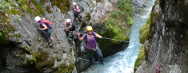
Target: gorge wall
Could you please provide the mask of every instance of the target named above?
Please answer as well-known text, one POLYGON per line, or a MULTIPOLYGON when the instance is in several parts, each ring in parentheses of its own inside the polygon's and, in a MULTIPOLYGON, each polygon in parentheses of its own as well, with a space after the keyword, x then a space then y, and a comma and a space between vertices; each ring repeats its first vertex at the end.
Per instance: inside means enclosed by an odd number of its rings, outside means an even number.
POLYGON ((148 41, 145 41, 145 53, 146 51, 145 57, 146 55, 145 60, 142 64, 137 70, 136 73, 187 73, 188 71, 187 66, 188 68, 188 58, 187 60, 188 52, 188 41, 187 43, 188 39, 188 20, 187 22, 188 16, 188 1, 186 0, 156 0, 156 2, 151 15, 150 24, 150 35, 148 41), (156 71, 161 71, 159 72, 156 71))

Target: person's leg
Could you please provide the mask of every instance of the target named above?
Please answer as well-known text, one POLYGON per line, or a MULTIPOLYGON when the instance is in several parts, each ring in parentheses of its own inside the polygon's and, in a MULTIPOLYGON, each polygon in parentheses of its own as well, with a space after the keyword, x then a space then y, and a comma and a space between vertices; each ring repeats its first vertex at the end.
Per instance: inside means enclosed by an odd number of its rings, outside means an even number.
POLYGON ((48 34, 46 30, 40 30, 40 31, 42 35, 45 39, 47 42, 48 40, 48 34))
POLYGON ((101 50, 99 49, 101 48, 97 48, 96 51, 96 53, 98 61, 100 61, 103 65, 103 55, 101 50))
POLYGON ((78 17, 78 13, 76 12, 74 12, 74 18, 76 19, 78 17))
POLYGON ((82 20, 81 21, 82 17, 80 14, 80 11, 77 15, 78 20, 81 22, 82 20))
POLYGON ((91 54, 92 62, 93 64, 95 62, 97 58, 96 51, 91 51, 90 54, 91 54))
POLYGON ((69 33, 69 31, 65 31, 66 36, 68 37, 69 33))
POLYGON ((93 64, 92 61, 91 53, 88 51, 86 51, 86 56, 89 60, 89 64, 93 64))
POLYGON ((94 51, 94 57, 95 61, 98 61, 99 60, 98 56, 97 51, 94 51))
POLYGON ((77 22, 81 22, 81 19, 80 12, 75 12, 74 14, 74 18, 77 22))
POLYGON ((48 40, 52 40, 51 33, 52 35, 52 29, 48 29, 47 33, 48 31, 48 40))
POLYGON ((87 49, 86 53, 87 51, 87 56, 91 65, 92 64, 94 63, 94 52, 92 51, 88 51, 87 49))

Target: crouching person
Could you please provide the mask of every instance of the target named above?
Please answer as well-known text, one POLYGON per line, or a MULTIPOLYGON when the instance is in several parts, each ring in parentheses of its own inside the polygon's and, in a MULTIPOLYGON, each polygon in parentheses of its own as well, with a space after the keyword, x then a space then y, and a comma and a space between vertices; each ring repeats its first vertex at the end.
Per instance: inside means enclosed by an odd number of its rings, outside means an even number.
POLYGON ((51 38, 52 29, 52 25, 53 23, 48 20, 44 18, 42 19, 41 17, 37 16, 34 18, 35 22, 39 24, 39 28, 38 28, 44 37, 48 42, 52 42, 52 36, 51 38))

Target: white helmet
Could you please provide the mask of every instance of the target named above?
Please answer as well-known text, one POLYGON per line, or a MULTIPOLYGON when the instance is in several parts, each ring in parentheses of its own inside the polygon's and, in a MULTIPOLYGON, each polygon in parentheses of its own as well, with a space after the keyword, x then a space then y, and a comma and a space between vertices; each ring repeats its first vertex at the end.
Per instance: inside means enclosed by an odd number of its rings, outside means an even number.
POLYGON ((33 19, 37 22, 42 19, 41 18, 40 16, 39 16, 37 16, 33 19))
POLYGON ((42 18, 44 20, 47 18, 42 18))
POLYGON ((68 22, 71 22, 71 19, 67 19, 64 21, 68 22))
POLYGON ((77 5, 77 3, 75 2, 73 2, 73 5, 77 5))

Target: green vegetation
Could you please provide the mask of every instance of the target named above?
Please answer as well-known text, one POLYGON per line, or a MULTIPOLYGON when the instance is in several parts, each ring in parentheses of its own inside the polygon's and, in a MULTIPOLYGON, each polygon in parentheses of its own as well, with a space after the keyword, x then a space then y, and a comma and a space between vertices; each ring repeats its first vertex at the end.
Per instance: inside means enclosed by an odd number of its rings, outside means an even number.
POLYGON ((3 45, 1 44, 6 44, 8 43, 7 39, 11 36, 9 36, 9 32, 11 32, 15 30, 13 26, 10 25, 9 20, 9 19, 6 15, 6 14, 0 12, 0 29, 1 27, 0 32, 0 42, 1 40, 0 44, 3 45))
POLYGON ((45 1, 40 0, 40 2, 37 2, 36 0, 33 0, 29 1, 25 1, 27 2, 23 4, 27 4, 30 6, 26 6, 24 7, 29 9, 24 9, 23 5, 22 8, 23 9, 31 14, 36 15, 42 15, 46 12, 43 11, 45 11, 45 7, 43 6, 45 3, 45 1), (34 5, 33 7, 31 6, 34 5))
POLYGON ((74 64, 68 65, 62 64, 55 73, 72 73, 75 66, 74 64))
MULTIPOLYGON (((15 14, 22 15, 23 12, 26 12, 32 15, 42 15, 46 12, 45 11, 51 12, 50 9, 50 7, 49 6, 45 7, 44 6, 47 1, 39 0, 40 1, 34 0, 18 0, 14 1, 10 0, 4 0, 0 1, 0 11, 4 12, 8 14, 15 14)), ((51 0, 53 6, 58 6, 56 7, 60 8, 61 11, 65 13, 66 12, 70 9, 70 0, 51 0)))
MULTIPOLYGON (((30 55, 33 57, 27 59, 27 62, 24 64, 29 65, 34 65, 34 66, 38 71, 42 72, 43 68, 52 68, 54 64, 54 62, 56 58, 52 57, 50 57, 48 53, 43 51, 37 51, 39 52, 34 52, 30 55)), ((72 73, 72 72, 75 67, 75 65, 73 64, 68 65, 64 64, 62 64, 56 69, 58 70, 54 72, 57 73, 72 73)))
POLYGON ((39 15, 44 14, 44 8, 41 6, 44 4, 38 3, 37 4, 35 0, 19 0, 15 1, 9 0, 4 0, 2 1, 1 2, 0 9, 2 9, 2 11, 8 14, 15 14, 22 15, 23 12, 27 12, 33 15, 39 15))
POLYGON ((52 4, 53 5, 58 6, 56 7, 60 8, 60 10, 64 13, 66 13, 70 8, 70 3, 71 5, 70 0, 51 0, 52 4))
POLYGON ((147 23, 143 25, 143 26, 140 30, 140 42, 143 43, 147 40, 149 39, 151 32, 151 26, 152 22, 151 24, 152 20, 152 16, 151 15, 147 21, 147 23))
POLYGON ((33 54, 33 55, 36 60, 35 59, 36 63, 35 61, 35 67, 39 70, 40 70, 44 67, 46 67, 50 68, 54 65, 54 61, 55 59, 49 56, 50 55, 46 52, 36 52, 34 53, 33 54))
POLYGON ((146 24, 141 28, 140 33, 141 33, 140 38, 140 42, 143 43, 147 40, 148 40, 151 33, 150 28, 150 24, 146 24))
MULTIPOLYGON (((99 33, 104 36, 107 37, 114 39, 121 40, 129 40, 128 35, 129 37, 130 28, 133 23, 133 9, 132 0, 118 0, 116 7, 113 11, 108 14, 104 20, 102 20, 100 21, 104 23, 104 25, 102 29, 104 30, 102 30, 99 28, 96 29, 100 29, 100 32, 99 33)), ((100 40, 99 43, 104 45, 100 47, 106 52, 111 53, 113 52, 109 52, 114 50, 115 53, 118 49, 119 51, 121 47, 121 45, 124 43, 120 41, 108 40, 100 40)))
POLYGON ((87 14, 86 12, 85 21, 89 21, 91 18, 91 14, 88 12, 87 14))
POLYGON ((146 49, 143 45, 140 49, 138 57, 135 63, 134 71, 136 71, 138 68, 143 62, 145 58, 145 52, 146 54, 145 49, 146 49))
POLYGON ((151 13, 150 17, 147 21, 147 23, 143 25, 143 26, 140 30, 140 42, 143 43, 147 40, 148 40, 151 35, 151 25, 152 25, 154 21, 153 22, 154 18, 155 18, 159 15, 158 14, 153 12, 154 13, 151 13))
POLYGON ((132 23, 133 25, 133 13, 132 4, 132 0, 119 0, 117 4, 117 9, 111 12, 108 17, 104 20, 105 24, 105 27, 109 30, 115 34, 116 35, 110 38, 112 38, 120 40, 128 40, 128 37, 129 29, 131 25, 132 23))
POLYGON ((55 58, 51 57, 50 57, 48 53, 43 51, 40 51, 36 52, 32 52, 31 56, 30 54, 31 58, 30 56, 27 60, 26 58, 27 62, 24 64, 29 65, 34 65, 34 67, 38 70, 42 72, 42 71, 44 67, 47 68, 52 68, 52 67, 54 64, 55 58))
MULTIPOLYGON (((149 38, 150 38, 152 33, 151 30, 152 24, 153 24, 155 19, 157 18, 159 14, 155 12, 152 12, 148 20, 147 19, 147 23, 140 29, 140 42, 143 43, 147 40, 149 40, 149 38)), ((143 62, 145 58, 146 60, 146 58, 148 54, 148 48, 144 47, 146 45, 143 45, 140 50, 140 52, 138 56, 138 60, 137 58, 135 65, 135 71, 143 62)))
POLYGON ((12 14, 20 14, 20 11, 18 10, 18 6, 16 6, 16 3, 14 1, 10 0, 2 0, 4 1, 0 1, 0 29, 1 27, 0 32, 0 42, 1 40, 0 44, 2 45, 3 43, 3 45, 8 44, 8 38, 13 37, 19 38, 22 36, 19 34, 14 34, 10 35, 9 33, 15 31, 15 28, 10 24, 10 20, 9 15, 12 14))

